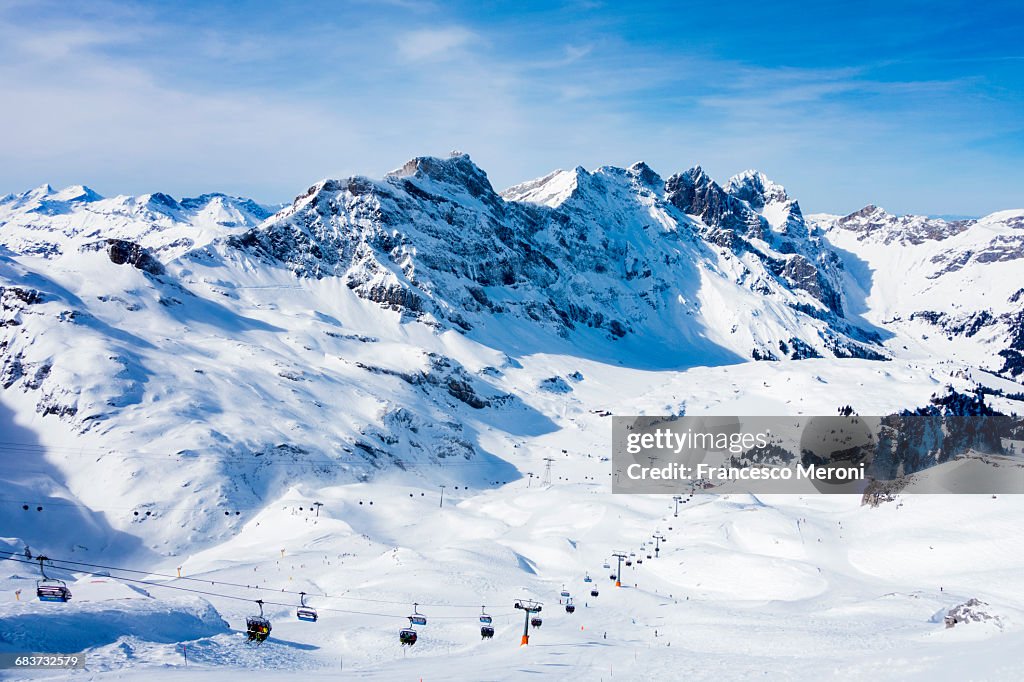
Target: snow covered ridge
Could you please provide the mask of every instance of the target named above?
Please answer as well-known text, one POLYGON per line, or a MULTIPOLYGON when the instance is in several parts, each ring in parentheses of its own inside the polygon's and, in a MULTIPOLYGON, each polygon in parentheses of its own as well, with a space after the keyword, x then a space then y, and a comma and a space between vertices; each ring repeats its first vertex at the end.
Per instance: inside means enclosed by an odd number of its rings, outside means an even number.
MULTIPOLYGON (((659 350, 675 349, 675 356, 724 354, 737 360, 812 357, 885 357, 876 332, 845 317, 837 258, 803 223, 795 201, 775 201, 785 191, 769 182, 768 199, 757 203, 764 215, 718 186, 698 168, 664 181, 643 163, 627 169, 601 168, 591 174, 579 168, 496 193, 483 172, 463 153, 449 159, 417 158, 379 181, 359 177, 319 182, 287 209, 255 228, 212 245, 194 258, 238 259, 238 251, 310 278, 338 277, 359 296, 414 318, 465 331, 495 332, 510 317, 524 319, 565 338, 586 329, 594 340, 613 341, 633 334, 659 350)), ((737 191, 755 191, 737 181, 737 191)))
POLYGON ((86 186, 79 185, 56 190, 47 184, 32 190, 0 197, 0 227, 3 244, 17 253, 55 256, 65 252, 72 244, 86 239, 119 238, 140 242, 170 258, 238 229, 254 226, 272 214, 275 207, 263 206, 251 200, 214 193, 178 200, 159 192, 136 197, 124 196, 105 198, 86 186))
MULTIPOLYGON (((180 201, 162 194, 104 199, 84 187, 38 189, 0 199, 0 407, 33 430, 19 438, 32 462, 56 442, 61 462, 47 464, 42 479, 16 482, 12 495, 48 502, 72 498, 98 508, 111 499, 142 514, 129 525, 148 523, 144 511, 159 508, 175 521, 151 543, 187 544, 189 536, 211 543, 230 536, 244 515, 295 486, 366 479, 388 472, 428 469, 455 485, 486 486, 520 477, 511 455, 580 417, 602 428, 601 413, 637 413, 638 396, 657 396, 643 411, 674 414, 759 395, 743 409, 832 412, 842 403, 878 413, 920 406, 942 382, 967 390, 984 379, 1004 397, 1020 393, 1023 297, 1010 291, 1022 263, 1008 256, 958 259, 959 268, 938 263, 948 244, 975 255, 995 239, 1012 238, 1019 229, 1015 211, 991 215, 942 240, 885 244, 846 229, 806 221, 796 201, 764 175, 749 171, 720 186, 699 167, 663 179, 646 164, 561 171, 498 193, 468 155, 417 158, 380 180, 361 177, 320 181, 275 214, 249 200, 212 194, 180 201), (817 409, 801 401, 817 395, 817 409)), ((88 518, 98 537, 106 521, 88 518)))
POLYGON ((1024 209, 999 211, 976 220, 949 221, 921 216, 894 216, 871 204, 848 216, 810 215, 809 223, 819 230, 842 257, 848 277, 847 291, 859 291, 865 318, 886 329, 905 333, 920 349, 934 356, 962 361, 1007 376, 1020 377, 1024 372, 1024 292, 1021 283, 1024 272, 1024 209))

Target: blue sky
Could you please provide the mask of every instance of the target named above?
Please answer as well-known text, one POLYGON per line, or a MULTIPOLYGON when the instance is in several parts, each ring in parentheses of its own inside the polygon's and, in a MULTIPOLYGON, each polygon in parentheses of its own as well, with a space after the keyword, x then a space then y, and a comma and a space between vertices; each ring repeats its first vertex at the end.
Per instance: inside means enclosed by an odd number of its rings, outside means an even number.
POLYGON ((664 176, 699 164, 720 181, 746 168, 758 168, 786 186, 807 211, 850 212, 871 201, 895 212, 974 215, 1024 205, 1024 9, 1020 2, 944 3, 672 2, 421 2, 414 0, 282 3, 126 2, 53 3, 0 1, 0 194, 43 184, 87 184, 104 194, 164 191, 179 196, 219 190, 269 202, 288 201, 319 178, 361 174, 378 176, 415 155, 469 152, 498 189, 560 168, 646 161, 664 176))

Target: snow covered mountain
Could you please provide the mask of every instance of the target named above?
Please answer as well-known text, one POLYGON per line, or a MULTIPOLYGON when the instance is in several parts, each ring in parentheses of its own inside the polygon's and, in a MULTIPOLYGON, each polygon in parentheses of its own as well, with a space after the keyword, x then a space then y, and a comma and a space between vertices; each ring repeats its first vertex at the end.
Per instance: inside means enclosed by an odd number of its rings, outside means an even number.
MULTIPOLYGON (((208 516, 195 509, 245 509, 310 478, 341 481, 430 463, 490 461, 491 467, 448 466, 450 481, 478 486, 518 475, 506 462, 508 441, 558 430, 561 405, 579 388, 583 363, 674 373, 751 361, 863 359, 891 377, 890 361, 956 360, 963 390, 977 384, 976 367, 1012 378, 1020 374, 1022 296, 1009 272, 1019 265, 1022 212, 1004 212, 970 223, 895 217, 871 208, 845 218, 804 219, 798 203, 762 174, 750 170, 720 186, 698 167, 663 179, 646 165, 560 171, 499 193, 466 154, 446 158, 420 157, 378 181, 362 177, 321 181, 276 213, 249 200, 213 194, 179 201, 163 194, 103 199, 86 187, 42 188, 0 199, 0 384, 16 415, 38 415, 44 431, 95 449, 98 456, 87 461, 68 450, 53 477, 62 484, 77 479, 68 472, 105 472, 115 489, 62 492, 93 502, 113 492, 134 509, 166 503, 174 490, 190 489, 196 506, 174 512, 182 526, 218 539, 245 518, 208 516), (125 452, 141 448, 153 456, 124 481, 125 452), (559 374, 542 357, 563 357, 559 374), (484 435, 498 429, 502 442, 484 435)), ((927 404, 928 392, 889 405, 897 410, 927 404)), ((991 378, 995 395, 1019 393, 1016 383, 991 378)), ((680 413, 688 400, 677 390, 664 409, 680 413)), ((174 532, 155 544, 189 541, 174 532)), ((606 395, 594 409, 616 404, 606 395)))
POLYGON ((963 362, 1010 378, 1024 374, 1024 286, 1021 277, 1021 266, 1024 261, 1024 210, 1000 211, 976 220, 949 221, 921 216, 894 216, 871 204, 846 217, 821 215, 811 217, 811 224, 824 231, 829 242, 844 259, 847 291, 856 292, 863 318, 899 336, 901 341, 889 344, 919 356, 939 357, 963 362))
MULTIPOLYGON (((891 216, 872 206, 849 216, 806 216, 782 186, 751 170, 719 184, 698 167, 663 178, 645 164, 559 171, 498 193, 468 155, 416 158, 384 177, 323 180, 282 208, 214 193, 180 201, 163 194, 104 199, 86 187, 44 188, 0 198, 0 548, 159 570, 171 586, 177 566, 190 576, 333 595, 339 610, 322 612, 329 629, 280 624, 264 650, 241 650, 232 631, 251 608, 251 588, 183 604, 124 584, 135 573, 83 577, 59 622, 35 602, 0 605, 0 654, 47 632, 47 646, 88 648, 104 667, 178 665, 174 642, 187 640, 199 666, 315 668, 355 659, 368 680, 445 673, 458 659, 472 679, 508 679, 519 668, 564 677, 564 651, 595 679, 612 667, 631 678, 679 672, 680 659, 628 657, 656 629, 671 634, 695 677, 784 668, 801 678, 827 664, 853 666, 847 645, 899 651, 935 625, 936 614, 981 596, 1000 618, 984 634, 989 649, 1024 608, 1017 559, 992 570, 988 562, 1015 524, 1013 496, 972 500, 963 515, 987 534, 965 538, 946 504, 927 500, 869 510, 846 499, 765 501, 748 495, 696 499, 675 527, 659 497, 607 495, 609 414, 832 414, 849 403, 862 415, 947 407, 975 391, 1000 412, 1021 412, 1024 295, 1020 282, 1024 211, 1006 211, 969 222, 891 216), (547 615, 555 645, 521 661, 466 636, 465 607, 475 628, 479 600, 510 605, 526 589, 540 596, 599 568, 613 547, 633 547, 659 529, 672 539, 665 563, 631 568, 640 588, 606 593, 577 612, 587 628, 547 615), (745 638, 757 654, 722 657, 721 637, 754 612, 810 624, 745 638), (391 631, 414 601, 432 603, 432 628, 413 654, 401 652, 391 631), (818 660, 791 656, 781 639, 824 652, 818 660), (879 532, 878 518, 912 525, 912 533, 879 532), (994 592, 992 575, 1020 589, 994 592), (925 535, 938 551, 919 558, 925 535), (551 484, 537 484, 553 456, 551 484)), ((928 645, 927 670, 946 670, 951 657, 976 650, 959 627, 928 645)), ((522 619, 496 610, 497 639, 517 638, 522 619)), ((34 567, 18 565, 0 583, 19 590, 34 567)), ((267 611, 278 623, 294 614, 271 594, 267 611)))

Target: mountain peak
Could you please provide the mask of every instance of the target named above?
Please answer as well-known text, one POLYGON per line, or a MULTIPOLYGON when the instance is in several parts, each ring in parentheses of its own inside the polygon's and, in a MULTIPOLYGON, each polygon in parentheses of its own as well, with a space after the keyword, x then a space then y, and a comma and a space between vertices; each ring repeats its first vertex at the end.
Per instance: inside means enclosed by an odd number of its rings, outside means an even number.
POLYGON ((582 178, 589 177, 589 173, 583 166, 577 166, 571 170, 558 169, 540 178, 515 185, 504 190, 501 194, 506 201, 537 204, 554 208, 565 202, 578 188, 582 178))
POLYGON ((446 159, 430 156, 416 157, 407 162, 400 168, 386 174, 385 178, 398 179, 414 178, 425 179, 466 189, 473 196, 479 198, 495 194, 485 171, 478 167, 466 153, 455 151, 446 159))
POLYGON ((629 167, 628 172, 636 177, 643 184, 649 186, 660 185, 663 181, 659 174, 655 171, 644 161, 638 161, 629 167))
POLYGON ((58 192, 54 192, 50 187, 51 193, 49 198, 60 201, 77 202, 91 202, 103 199, 101 195, 85 185, 73 185, 64 188, 58 192))
POLYGON ((770 180, 763 172, 751 169, 732 176, 725 185, 724 189, 730 194, 749 203, 756 209, 760 210, 765 204, 773 202, 782 202, 790 200, 783 186, 770 180))

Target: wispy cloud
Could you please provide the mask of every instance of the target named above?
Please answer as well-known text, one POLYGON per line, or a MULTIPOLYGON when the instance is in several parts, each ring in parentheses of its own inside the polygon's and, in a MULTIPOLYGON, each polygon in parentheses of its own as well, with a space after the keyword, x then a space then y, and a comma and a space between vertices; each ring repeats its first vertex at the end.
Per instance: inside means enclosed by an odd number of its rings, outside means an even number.
MULTIPOLYGON (((700 45, 699 16, 672 28, 673 14, 653 11, 620 17, 614 5, 560 6, 511 14, 498 9, 402 1, 364 4, 234 12, 197 2, 180 8, 114 3, 95 11, 32 3, 0 5, 0 130, 5 136, 0 193, 48 182, 87 182, 106 192, 162 190, 181 193, 218 189, 282 201, 320 177, 358 172, 378 174, 417 154, 466 149, 502 187, 562 166, 624 164, 643 158, 667 175, 697 162, 718 176, 756 165, 789 185, 811 208, 845 210, 870 199, 908 210, 979 213, 983 202, 1020 203, 1022 148, 1009 141, 1020 125, 1021 79, 1012 80, 1014 53, 963 54, 965 66, 926 70, 912 65, 950 59, 922 48, 898 61, 886 55, 834 58, 824 52, 814 63, 797 63, 795 46, 766 57, 764 47, 743 51, 748 39, 719 34, 700 45), (952 191, 944 166, 970 167, 977 192, 952 191), (1001 63, 1010 80, 998 86, 986 80, 1001 63)), ((860 36, 839 46, 860 50, 860 36)), ((934 40, 935 30, 919 31, 921 40, 934 40)))
POLYGON ((441 28, 430 28, 408 31, 398 36, 396 41, 399 54, 403 57, 410 60, 432 60, 448 58, 453 56, 467 46, 479 39, 475 33, 461 26, 449 26, 441 28))

